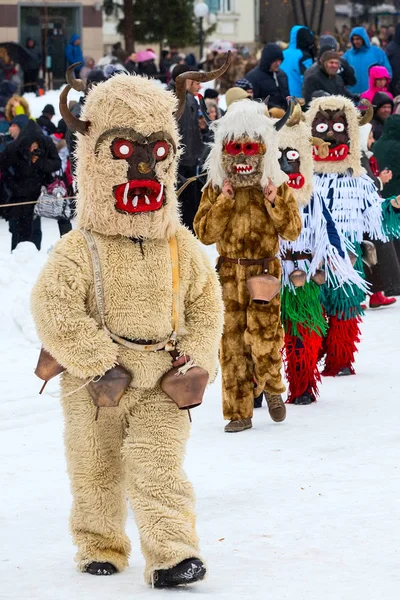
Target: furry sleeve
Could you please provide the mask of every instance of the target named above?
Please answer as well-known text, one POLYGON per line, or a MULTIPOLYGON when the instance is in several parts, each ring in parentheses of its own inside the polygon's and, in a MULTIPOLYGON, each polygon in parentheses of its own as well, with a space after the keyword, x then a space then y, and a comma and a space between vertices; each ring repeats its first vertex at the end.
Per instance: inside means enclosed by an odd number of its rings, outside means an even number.
POLYGON ((227 226, 229 219, 231 210, 234 205, 235 200, 228 197, 218 190, 214 190, 212 186, 208 186, 203 192, 199 208, 194 221, 194 229, 201 242, 206 245, 214 244, 223 234, 227 226))
POLYGON ((190 232, 181 228, 177 236, 179 247, 180 273, 183 281, 187 282, 187 289, 184 306, 180 308, 184 313, 184 334, 178 336, 178 350, 191 357, 197 365, 206 369, 212 382, 217 374, 218 360, 218 350, 223 328, 223 303, 220 285, 215 271, 199 243, 190 232))
POLYGON ((301 233, 302 225, 301 217, 297 203, 290 189, 286 184, 283 184, 278 188, 276 197, 273 206, 269 201, 265 200, 266 209, 274 225, 277 232, 283 240, 295 241, 300 234, 301 233))
POLYGON ((88 315, 86 308, 86 300, 92 277, 91 265, 86 242, 80 232, 75 230, 62 238, 54 248, 33 289, 31 299, 31 309, 39 336, 46 350, 73 375, 83 379, 103 374, 117 363, 117 347, 92 317, 88 315))

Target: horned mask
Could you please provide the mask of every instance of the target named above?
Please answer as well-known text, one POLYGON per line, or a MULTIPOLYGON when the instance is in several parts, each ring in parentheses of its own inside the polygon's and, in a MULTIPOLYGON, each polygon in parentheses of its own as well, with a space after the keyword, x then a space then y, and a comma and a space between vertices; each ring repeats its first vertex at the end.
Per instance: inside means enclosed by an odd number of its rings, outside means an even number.
POLYGON ((176 81, 176 97, 170 92, 164 90, 148 79, 138 76, 119 74, 93 87, 87 95, 80 120, 73 116, 67 108, 67 96, 71 87, 83 92, 84 86, 82 82, 73 78, 74 64, 69 68, 67 74, 68 85, 60 95, 60 111, 68 127, 78 133, 77 151, 77 177, 78 193, 77 210, 79 227, 109 235, 121 235, 138 239, 162 239, 173 235, 180 223, 175 187, 177 163, 180 154, 177 122, 185 109, 186 91, 186 80, 211 81, 229 67, 230 58, 229 54, 225 64, 219 71, 209 73, 189 72, 179 75, 176 81))
POLYGON ((232 104, 225 115, 211 126, 215 133, 215 141, 212 147, 206 164, 208 172, 208 184, 221 188, 225 179, 229 180, 234 188, 255 187, 265 187, 270 179, 274 185, 278 186, 287 181, 287 177, 281 170, 279 165, 278 130, 286 122, 290 115, 292 106, 288 109, 287 114, 275 124, 267 115, 265 105, 254 101, 244 100, 232 104))
POLYGON ((362 115, 348 98, 340 96, 333 96, 314 99, 311 103, 309 110, 306 114, 306 119, 312 130, 312 135, 325 143, 318 146, 314 144, 314 171, 318 173, 345 173, 348 169, 352 170, 354 176, 359 176, 365 172, 361 165, 361 155, 359 143, 359 127, 369 122, 373 114, 372 105, 366 100, 361 101, 366 107, 366 112, 362 115))
POLYGON ((311 132, 310 126, 306 124, 300 106, 297 104, 290 118, 284 127, 279 131, 278 138, 279 149, 281 154, 279 160, 282 171, 288 176, 288 185, 291 189, 299 205, 303 206, 308 204, 312 193, 313 163, 311 132))

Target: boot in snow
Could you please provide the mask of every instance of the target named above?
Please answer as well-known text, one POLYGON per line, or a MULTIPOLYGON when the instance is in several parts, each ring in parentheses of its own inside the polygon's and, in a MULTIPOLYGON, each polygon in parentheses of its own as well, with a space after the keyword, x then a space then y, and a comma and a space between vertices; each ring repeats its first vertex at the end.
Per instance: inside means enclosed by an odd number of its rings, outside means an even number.
POLYGON ((177 565, 169 569, 161 569, 154 572, 153 577, 153 583, 155 588, 172 587, 189 584, 202 580, 206 573, 206 568, 200 559, 195 558, 191 558, 181 562, 177 565))
POLYGON ((239 432, 252 428, 252 422, 251 418, 247 419, 244 419, 232 420, 225 426, 224 431, 227 432, 239 432))
POLYGON ((315 402, 315 398, 311 393, 305 392, 304 394, 296 398, 292 401, 292 404, 299 405, 308 405, 314 402, 315 402))
POLYGON ((262 407, 263 397, 263 393, 260 394, 260 395, 254 398, 254 408, 260 408, 262 407))
POLYGON ((384 295, 383 292, 378 292, 373 294, 372 294, 370 298, 369 306, 371 309, 385 307, 390 305, 396 303, 396 298, 389 297, 389 298, 384 295))
POLYGON ((337 374, 338 377, 345 376, 353 375, 354 373, 350 367, 344 367, 344 368, 340 370, 337 374))
POLYGON ((285 420, 286 416, 286 408, 285 404, 282 399, 281 395, 277 394, 272 394, 265 391, 265 396, 267 401, 269 413, 271 417, 274 422, 281 422, 285 420))
POLYGON ((104 576, 108 576, 113 574, 117 572, 116 567, 112 564, 108 562, 96 562, 94 561, 86 566, 85 571, 90 574, 95 575, 104 576))

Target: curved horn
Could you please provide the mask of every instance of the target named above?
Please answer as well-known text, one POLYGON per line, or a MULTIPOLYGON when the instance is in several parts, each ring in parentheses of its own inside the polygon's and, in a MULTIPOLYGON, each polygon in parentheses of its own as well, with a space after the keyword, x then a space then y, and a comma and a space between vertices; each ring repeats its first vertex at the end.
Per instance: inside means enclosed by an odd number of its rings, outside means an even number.
POLYGON ((186 80, 191 80, 203 83, 211 81, 220 77, 229 69, 232 59, 232 54, 229 50, 225 63, 218 69, 210 72, 188 71, 177 76, 175 81, 176 87, 176 95, 178 99, 178 107, 175 114, 175 118, 179 121, 184 111, 186 100, 186 80))
POLYGON ((294 106, 293 111, 286 124, 287 127, 292 127, 299 124, 302 118, 302 112, 301 107, 297 100, 293 98, 294 104, 294 106))
POLYGON ((371 103, 366 99, 362 99, 360 103, 360 105, 366 106, 366 110, 364 114, 359 116, 359 124, 360 126, 364 125, 368 123, 372 120, 374 111, 373 112, 373 107, 371 103))
POLYGON ((284 116, 280 119, 274 125, 276 131, 279 131, 286 123, 292 114, 293 110, 294 104, 293 100, 290 100, 289 106, 284 116))
POLYGON ((62 91, 60 95, 59 104, 60 112, 68 128, 73 131, 78 132, 85 135, 88 131, 91 122, 81 120, 73 115, 69 110, 67 101, 68 99, 68 94, 71 89, 81 92, 85 90, 85 86, 83 81, 74 78, 73 73, 75 68, 82 63, 76 63, 67 68, 66 77, 68 84, 62 91))

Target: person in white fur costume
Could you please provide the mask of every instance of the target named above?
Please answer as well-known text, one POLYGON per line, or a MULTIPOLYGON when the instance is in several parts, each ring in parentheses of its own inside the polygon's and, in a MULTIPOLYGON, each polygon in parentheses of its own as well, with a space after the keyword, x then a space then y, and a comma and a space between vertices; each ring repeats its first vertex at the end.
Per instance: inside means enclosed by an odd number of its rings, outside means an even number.
MULTIPOLYGON (((173 365, 180 367, 188 360, 206 370, 212 380, 217 371, 217 352, 223 325, 221 291, 213 268, 194 236, 180 224, 175 186, 177 162, 180 153, 177 119, 184 109, 186 78, 212 79, 214 74, 186 73, 177 84, 178 108, 176 98, 145 78, 120 74, 93 88, 87 97, 80 121, 72 116, 66 107, 68 86, 60 98, 60 109, 68 126, 78 132, 77 161, 78 203, 78 227, 57 243, 32 292, 32 313, 45 350, 66 369, 62 376, 62 402, 65 419, 65 447, 73 497, 71 524, 79 571, 108 576, 127 567, 131 546, 125 532, 127 495, 132 505, 146 562, 145 581, 159 588, 202 580, 206 571, 199 552, 193 490, 182 468, 190 424, 187 411, 181 411, 160 386, 161 379, 172 367, 171 355, 166 351, 177 336, 176 350, 181 356, 173 365), (85 384, 110 372, 118 363, 131 375, 131 382, 117 407, 100 409, 99 416, 85 384), (98 252, 104 298, 104 327, 99 315, 89 241, 82 232, 89 232, 98 252), (179 260, 179 296, 173 301, 173 267, 171 239, 176 241, 179 260), (180 309, 178 329, 172 333, 171 316, 176 301, 180 309)), ((80 87, 69 72, 69 82, 76 88, 80 87)))

